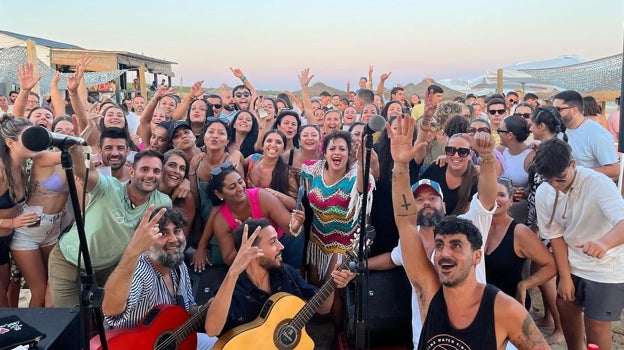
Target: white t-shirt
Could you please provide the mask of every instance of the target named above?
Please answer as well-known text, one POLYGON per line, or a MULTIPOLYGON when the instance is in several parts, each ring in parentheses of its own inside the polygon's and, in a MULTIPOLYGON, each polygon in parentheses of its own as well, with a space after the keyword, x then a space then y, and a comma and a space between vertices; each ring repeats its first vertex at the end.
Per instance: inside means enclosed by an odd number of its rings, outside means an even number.
POLYGON ((536 202, 537 220, 541 237, 549 239, 562 237, 568 246, 568 257, 571 273, 582 278, 601 283, 624 283, 624 246, 620 246, 610 249, 602 259, 591 257, 583 253, 582 248, 576 248, 575 244, 598 240, 615 225, 624 218, 624 200, 613 182, 603 174, 583 167, 578 166, 573 184, 568 193, 559 192, 557 203, 551 225, 547 225, 550 221, 557 191, 547 183, 541 183, 536 192, 536 202))
MULTIPOLYGON (((477 198, 478 192, 472 198, 468 212, 457 217, 469 220, 478 228, 482 235, 483 245, 487 240, 493 215, 496 209, 496 204, 491 211, 486 210, 477 198)), ((412 296, 411 300, 412 306, 412 331, 414 348, 417 348, 422 328, 422 323, 416 291, 412 284, 412 296)), ((485 264, 484 256, 476 267, 476 278, 479 283, 486 283, 485 264)), ((391 258, 394 264, 398 266, 403 266, 403 259, 399 241, 398 245, 391 251, 391 258)))
POLYGON ((576 164, 588 168, 594 168, 611 164, 618 163, 618 157, 615 151, 613 138, 609 132, 597 122, 587 119, 576 129, 567 129, 565 133, 568 137, 568 143, 572 149, 572 157, 576 160, 576 164))

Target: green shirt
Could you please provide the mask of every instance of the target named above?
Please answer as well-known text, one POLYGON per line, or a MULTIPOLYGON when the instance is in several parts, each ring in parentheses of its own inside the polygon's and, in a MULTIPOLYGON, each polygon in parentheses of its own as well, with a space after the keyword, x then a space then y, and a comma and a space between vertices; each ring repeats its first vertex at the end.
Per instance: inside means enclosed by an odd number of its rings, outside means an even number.
MULTIPOLYGON (((151 193, 149 200, 133 209, 127 196, 126 187, 128 182, 121 182, 114 177, 100 175, 97 184, 89 194, 89 201, 85 210, 85 234, 92 264, 94 270, 100 270, 116 265, 120 259, 133 234, 135 229, 149 205, 153 204, 157 207, 172 205, 171 199, 166 195, 156 190, 151 193)), ((60 237, 59 247, 67 261, 78 266, 79 241, 77 227, 75 223, 69 231, 60 237)), ((81 266, 85 266, 81 260, 81 266)))

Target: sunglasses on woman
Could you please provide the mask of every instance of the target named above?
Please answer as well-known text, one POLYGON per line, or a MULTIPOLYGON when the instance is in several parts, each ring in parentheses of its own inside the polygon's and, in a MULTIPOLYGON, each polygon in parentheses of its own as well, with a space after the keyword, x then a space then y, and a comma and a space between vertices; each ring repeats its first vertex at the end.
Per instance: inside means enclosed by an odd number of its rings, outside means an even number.
POLYGON ((219 167, 212 169, 210 173, 212 177, 220 175, 223 171, 225 169, 233 168, 233 164, 229 161, 224 161, 226 162, 222 163, 219 167))
POLYGON ((472 136, 473 136, 478 132, 480 132, 491 133, 491 132, 490 128, 486 127, 481 127, 477 128, 473 127, 469 127, 466 129, 466 133, 472 136))
POLYGON ((207 117, 206 120, 208 122, 214 122, 219 121, 228 125, 229 125, 229 119, 225 117, 207 117))
POLYGON ((470 154, 471 150, 470 148, 458 147, 450 146, 446 146, 445 148, 445 152, 447 156, 452 156, 457 153, 459 157, 464 158, 468 157, 470 154))

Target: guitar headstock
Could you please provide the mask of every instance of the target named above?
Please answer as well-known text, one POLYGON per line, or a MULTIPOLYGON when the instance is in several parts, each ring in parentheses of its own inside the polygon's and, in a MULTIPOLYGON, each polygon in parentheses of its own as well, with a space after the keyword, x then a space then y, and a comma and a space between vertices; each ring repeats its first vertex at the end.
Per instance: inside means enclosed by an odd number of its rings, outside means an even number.
MULTIPOLYGON (((351 240, 351 248, 346 254, 346 260, 341 264, 340 268, 342 269, 347 268, 351 269, 352 268, 348 265, 352 262, 356 262, 358 258, 358 254, 360 245, 361 230, 359 226, 355 231, 353 238, 351 240)), ((368 252, 373 242, 375 231, 373 227, 367 224, 364 252, 368 252)))

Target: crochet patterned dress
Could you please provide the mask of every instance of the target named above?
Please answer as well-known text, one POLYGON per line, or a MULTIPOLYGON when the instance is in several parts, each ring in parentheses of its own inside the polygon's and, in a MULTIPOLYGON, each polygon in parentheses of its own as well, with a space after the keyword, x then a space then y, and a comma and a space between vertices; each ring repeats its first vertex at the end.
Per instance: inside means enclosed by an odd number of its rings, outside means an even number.
MULTIPOLYGON (((331 185, 327 185, 322 178, 326 160, 320 160, 311 164, 307 163, 302 165, 301 178, 306 189, 313 214, 312 223, 310 231, 310 240, 308 245, 306 263, 316 266, 321 280, 325 278, 330 259, 334 253, 343 254, 351 249, 351 241, 358 226, 358 219, 361 197, 356 185, 358 167, 356 162, 343 178, 331 185)), ((369 209, 372 201, 372 190, 368 195, 369 209)), ((374 187, 374 181, 371 176, 369 188, 374 187)))

